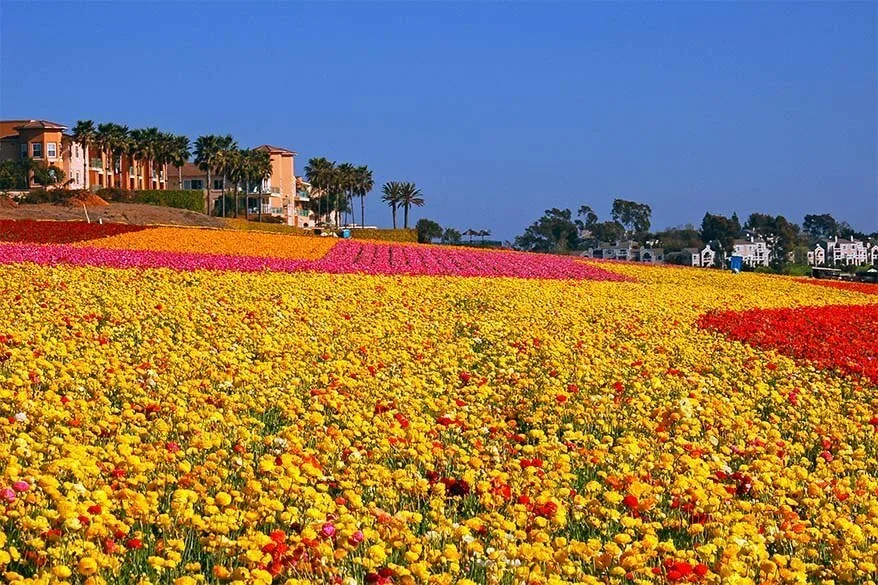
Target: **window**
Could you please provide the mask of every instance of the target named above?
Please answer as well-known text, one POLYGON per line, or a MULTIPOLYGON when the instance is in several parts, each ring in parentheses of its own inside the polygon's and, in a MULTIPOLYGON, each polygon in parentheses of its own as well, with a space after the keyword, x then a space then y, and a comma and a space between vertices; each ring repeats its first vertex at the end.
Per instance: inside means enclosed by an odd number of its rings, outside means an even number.
POLYGON ((189 183, 189 187, 187 188, 194 190, 200 190, 204 188, 203 185, 203 181, 200 179, 194 179, 190 181, 184 181, 184 183, 189 183))
POLYGON ((28 155, 28 144, 23 142, 20 146, 21 157, 25 159, 28 155))
POLYGON ((216 190, 221 190, 223 187, 223 183, 222 179, 214 179, 213 184, 213 189, 216 190))
POLYGON ((77 171, 76 174, 76 184, 81 184, 81 177, 80 172, 77 171))
POLYGON ((32 143, 32 157, 36 159, 38 158, 42 158, 42 143, 32 143))

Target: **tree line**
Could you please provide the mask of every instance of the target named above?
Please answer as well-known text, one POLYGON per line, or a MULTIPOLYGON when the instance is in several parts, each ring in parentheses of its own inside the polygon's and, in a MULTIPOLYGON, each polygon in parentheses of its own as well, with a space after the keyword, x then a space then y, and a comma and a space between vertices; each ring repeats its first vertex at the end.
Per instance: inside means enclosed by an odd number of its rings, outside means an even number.
POLYGON ((742 225, 736 213, 729 217, 719 214, 705 213, 700 228, 691 225, 650 232, 652 210, 647 204, 621 199, 614 199, 610 219, 602 222, 589 205, 580 206, 575 215, 570 209, 550 208, 514 240, 513 248, 530 251, 563 253, 586 250, 627 238, 643 245, 663 248, 666 256, 671 258, 685 248, 701 248, 709 244, 717 253, 717 263, 723 263, 734 247, 734 241, 749 233, 763 239, 770 251, 772 268, 778 269, 787 264, 806 264, 808 251, 821 239, 842 238, 878 239, 878 233, 866 234, 856 231, 846 222, 837 220, 830 214, 810 214, 805 216, 801 226, 780 215, 775 216, 757 212, 751 213, 742 225))

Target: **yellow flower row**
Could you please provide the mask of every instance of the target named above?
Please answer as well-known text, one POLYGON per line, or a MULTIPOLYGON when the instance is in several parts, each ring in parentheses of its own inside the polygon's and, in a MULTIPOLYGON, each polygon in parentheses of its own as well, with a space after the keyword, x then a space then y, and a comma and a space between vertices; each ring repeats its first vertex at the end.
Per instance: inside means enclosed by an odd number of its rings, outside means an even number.
POLYGON ((128 250, 145 250, 265 257, 288 259, 315 260, 323 257, 335 244, 335 239, 225 230, 167 227, 158 227, 99 239, 80 242, 76 246, 128 250))
POLYGON ((878 413, 875 387, 696 329, 698 315, 713 309, 876 302, 874 297, 755 275, 618 265, 639 283, 220 272, 216 273, 8 265, 0 271, 0 575, 33 583, 474 583, 875 583, 878 557, 878 442, 871 421, 878 413))

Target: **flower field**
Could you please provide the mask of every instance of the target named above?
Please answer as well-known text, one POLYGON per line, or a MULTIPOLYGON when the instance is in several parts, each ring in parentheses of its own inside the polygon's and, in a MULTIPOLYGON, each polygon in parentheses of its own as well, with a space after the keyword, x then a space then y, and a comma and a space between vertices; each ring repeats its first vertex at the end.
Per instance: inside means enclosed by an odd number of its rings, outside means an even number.
POLYGON ((275 257, 263 240, 258 257, 131 245, 123 249, 25 243, 0 244, 0 573, 8 582, 85 584, 455 583, 720 584, 874 583, 878 578, 878 398, 874 376, 874 326, 878 297, 855 290, 814 286, 797 279, 701 270, 597 263, 522 254, 340 241, 322 255, 302 241, 303 256, 275 257))

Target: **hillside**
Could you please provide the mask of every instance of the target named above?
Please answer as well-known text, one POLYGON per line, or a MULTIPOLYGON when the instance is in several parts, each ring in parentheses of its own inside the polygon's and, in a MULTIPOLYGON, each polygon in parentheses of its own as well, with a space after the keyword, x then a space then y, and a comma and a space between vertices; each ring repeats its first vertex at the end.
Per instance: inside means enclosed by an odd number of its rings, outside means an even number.
MULTIPOLYGON (((87 208, 90 221, 97 221, 143 225, 167 225, 221 227, 225 225, 222 219, 187 210, 145 204, 123 203, 112 203, 108 205, 87 208)), ((23 204, 13 207, 0 207, 0 219, 73 220, 85 220, 85 215, 82 207, 72 207, 47 203, 40 204, 23 204)))

